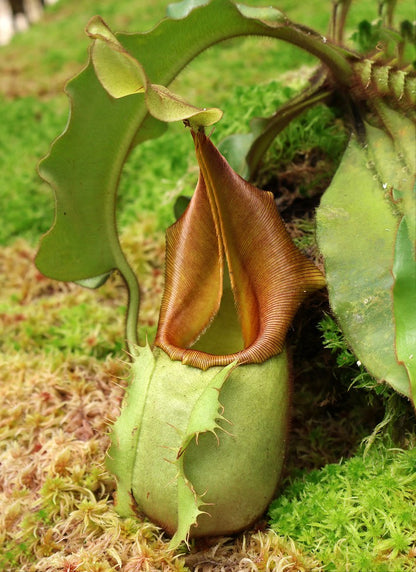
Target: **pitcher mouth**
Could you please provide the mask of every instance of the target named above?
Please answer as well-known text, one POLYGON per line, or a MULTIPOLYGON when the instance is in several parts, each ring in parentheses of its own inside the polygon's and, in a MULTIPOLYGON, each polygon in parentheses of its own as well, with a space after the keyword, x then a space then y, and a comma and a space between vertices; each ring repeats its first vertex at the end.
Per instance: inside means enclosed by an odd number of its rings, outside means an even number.
POLYGON ((170 358, 201 369, 233 363, 261 363, 282 351, 287 331, 298 308, 308 293, 325 285, 325 280, 319 269, 295 247, 276 208, 272 193, 258 189, 243 179, 232 169, 204 132, 192 132, 200 171, 197 187, 188 207, 180 219, 167 230, 167 242, 165 284, 155 344, 166 352, 170 358), (233 305, 238 319, 229 324, 225 323, 214 344, 211 339, 208 346, 215 346, 215 351, 204 351, 203 337, 207 337, 222 313, 220 307, 224 291, 223 284, 228 275, 232 295, 226 303, 233 305), (241 331, 242 349, 225 354, 222 348, 227 347, 227 334, 235 336, 235 327, 241 331))

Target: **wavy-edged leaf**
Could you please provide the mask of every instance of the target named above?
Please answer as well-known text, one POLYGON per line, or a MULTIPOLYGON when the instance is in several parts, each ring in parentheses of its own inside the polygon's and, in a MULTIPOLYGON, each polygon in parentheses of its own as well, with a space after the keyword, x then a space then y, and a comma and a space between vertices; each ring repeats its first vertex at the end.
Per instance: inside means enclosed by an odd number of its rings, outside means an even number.
MULTIPOLYGON (((200 170, 200 178, 194 195, 186 212, 167 232, 167 254, 165 287, 155 344, 167 352, 171 358, 204 369, 213 365, 225 365, 236 360, 240 363, 260 363, 282 351, 287 331, 296 311, 308 292, 326 284, 320 272, 294 245, 277 211, 272 194, 255 188, 235 173, 208 138, 203 133, 195 133, 194 139, 200 170), (192 347, 199 337, 208 328, 220 309, 224 277, 228 269, 244 345, 241 351, 225 354, 220 343, 217 355, 192 347)), ((225 326, 224 335, 229 332, 225 326)))
MULTIPOLYGON (((158 122, 147 122, 148 113, 144 93, 113 100, 98 81, 90 60, 86 68, 67 85, 67 92, 71 100, 71 111, 68 125, 62 136, 56 140, 49 155, 41 164, 40 174, 54 188, 56 195, 56 212, 54 225, 41 242, 36 262, 40 270, 48 276, 61 280, 81 280, 106 273, 115 267, 121 255, 116 235, 114 216, 114 203, 121 170, 133 145, 140 141, 160 134, 161 129, 158 122), (146 132, 143 136, 140 132, 146 121, 146 132)), ((312 46, 312 51, 327 61, 333 59, 338 75, 347 78, 349 66, 343 50, 323 43, 318 35, 298 28, 288 20, 281 26, 246 17, 230 0, 213 0, 208 4, 191 10, 183 20, 166 19, 150 32, 139 34, 120 34, 115 36, 100 19, 93 19, 88 28, 95 42, 101 45, 107 55, 109 51, 138 76, 140 71, 135 62, 139 61, 151 84, 167 86, 183 68, 203 50, 220 41, 242 35, 265 35, 292 41, 298 45, 305 41, 305 47, 312 46)), ((132 87, 129 78, 123 78, 128 92, 132 87)), ((139 89, 139 81, 132 89, 139 89)))
POLYGON ((76 281, 107 274, 118 266, 122 257, 114 221, 115 203, 115 189, 118 183, 119 174, 129 148, 130 142, 126 136, 135 109, 127 99, 122 100, 123 117, 110 113, 115 100, 111 100, 99 83, 91 65, 68 84, 67 91, 72 100, 70 121, 64 135, 56 140, 49 155, 40 165, 40 174, 55 189, 56 201, 54 226, 43 238, 35 261, 40 271, 57 280, 76 281), (96 120, 95 113, 106 113, 105 126, 105 135, 101 144, 97 140, 96 120), (93 152, 99 147, 98 153, 93 152))
MULTIPOLYGON (((129 344, 137 344, 137 321, 140 297, 138 283, 120 247, 115 218, 116 191, 122 167, 136 135, 136 105, 128 98, 117 100, 110 98, 96 78, 93 68, 91 64, 68 84, 66 90, 71 99, 70 117, 65 133, 55 141, 50 153, 40 164, 39 173, 55 191, 55 218, 53 226, 42 238, 36 258, 36 265, 43 274, 57 280, 80 282, 110 274, 115 269, 119 269, 127 284, 130 292, 126 328, 126 333, 129 344)), ((143 121, 146 116, 143 108, 143 121)))

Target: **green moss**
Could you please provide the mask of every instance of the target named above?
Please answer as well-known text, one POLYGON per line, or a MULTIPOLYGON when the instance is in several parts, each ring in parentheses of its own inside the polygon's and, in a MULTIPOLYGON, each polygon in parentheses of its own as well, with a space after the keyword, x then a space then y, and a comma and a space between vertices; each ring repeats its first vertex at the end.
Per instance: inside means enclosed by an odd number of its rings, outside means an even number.
POLYGON ((322 560, 328 571, 343 572, 347 570, 358 572, 402 572, 414 570, 416 539, 416 449, 402 450, 386 447, 386 443, 378 443, 365 455, 358 455, 343 463, 327 465, 319 471, 314 471, 295 480, 273 504, 270 509, 271 527, 280 534, 292 538, 296 543, 322 560))
POLYGON ((337 375, 341 381, 346 381, 349 385, 353 385, 370 390, 374 390, 378 393, 389 394, 393 392, 385 385, 379 384, 365 369, 357 359, 349 347, 344 335, 335 320, 331 315, 327 314, 319 321, 318 328, 322 333, 323 344, 325 348, 329 349, 335 356, 338 369, 337 375))

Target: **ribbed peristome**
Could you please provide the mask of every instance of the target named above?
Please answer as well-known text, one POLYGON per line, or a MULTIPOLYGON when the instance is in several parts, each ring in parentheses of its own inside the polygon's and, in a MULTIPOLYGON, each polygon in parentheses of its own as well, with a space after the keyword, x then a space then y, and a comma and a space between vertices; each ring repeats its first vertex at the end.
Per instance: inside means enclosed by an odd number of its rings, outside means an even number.
POLYGON ((282 351, 287 331, 298 308, 309 292, 324 286, 325 282, 321 272, 294 245, 277 210, 271 193, 259 190, 236 174, 206 135, 199 132, 193 134, 200 174, 195 192, 185 213, 167 232, 167 245, 165 286, 155 344, 164 350, 172 359, 203 369, 216 365, 225 365, 235 361, 239 363, 261 363, 282 351), (193 349, 193 345, 214 320, 220 306, 224 274, 229 271, 232 290, 244 342, 244 349, 235 353, 217 355, 193 349))

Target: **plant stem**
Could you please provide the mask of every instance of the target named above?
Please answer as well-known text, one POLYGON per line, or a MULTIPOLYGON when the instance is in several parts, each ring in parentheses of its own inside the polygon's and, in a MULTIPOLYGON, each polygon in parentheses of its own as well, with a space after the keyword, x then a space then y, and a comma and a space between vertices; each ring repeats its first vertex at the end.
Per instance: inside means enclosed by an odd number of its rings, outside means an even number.
POLYGON ((128 290, 128 297, 125 329, 128 351, 133 354, 134 345, 135 346, 139 345, 137 327, 139 315, 140 299, 140 290, 139 283, 136 276, 124 255, 119 244, 118 251, 114 255, 117 263, 117 267, 125 282, 128 290))
POLYGON ((293 99, 283 106, 270 118, 266 121, 265 126, 253 142, 247 155, 247 161, 251 178, 255 175, 259 167, 261 160, 277 135, 296 117, 308 109, 326 100, 331 93, 331 91, 325 88, 326 73, 321 73, 314 83, 293 99))
POLYGON ((351 58, 356 58, 357 56, 343 48, 332 43, 323 36, 308 28, 298 25, 293 24, 290 26, 283 26, 276 28, 268 35, 285 40, 292 44, 296 45, 319 58, 331 71, 337 82, 344 86, 349 87, 352 74, 351 58))

